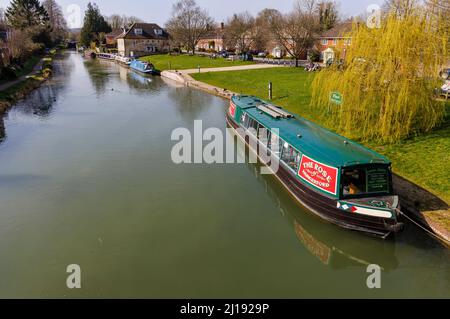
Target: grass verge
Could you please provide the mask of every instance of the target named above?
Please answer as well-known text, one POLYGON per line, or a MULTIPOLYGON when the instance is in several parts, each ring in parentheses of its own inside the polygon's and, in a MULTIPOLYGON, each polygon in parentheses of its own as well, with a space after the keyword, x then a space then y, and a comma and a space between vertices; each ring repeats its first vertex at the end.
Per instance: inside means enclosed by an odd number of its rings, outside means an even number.
POLYGON ((171 55, 166 54, 162 55, 153 55, 140 58, 144 61, 151 62, 159 71, 170 70, 176 70, 195 69, 199 66, 202 68, 212 68, 219 67, 236 66, 252 64, 254 62, 232 61, 228 61, 227 59, 221 58, 212 59, 208 57, 199 56, 183 55, 171 55))
MULTIPOLYGON (((448 166, 450 159, 450 101, 447 105, 447 115, 445 123, 433 132, 413 137, 398 143, 389 145, 373 143, 366 143, 366 145, 389 158, 393 163, 394 172, 426 189, 450 203, 450 170, 448 166)), ((299 68, 276 68, 272 69, 249 70, 230 72, 204 73, 191 75, 197 80, 239 93, 254 95, 263 98, 267 98, 269 81, 273 82, 273 102, 284 107, 290 111, 322 125, 324 123, 321 113, 310 106, 311 94, 311 85, 314 75, 299 68)))

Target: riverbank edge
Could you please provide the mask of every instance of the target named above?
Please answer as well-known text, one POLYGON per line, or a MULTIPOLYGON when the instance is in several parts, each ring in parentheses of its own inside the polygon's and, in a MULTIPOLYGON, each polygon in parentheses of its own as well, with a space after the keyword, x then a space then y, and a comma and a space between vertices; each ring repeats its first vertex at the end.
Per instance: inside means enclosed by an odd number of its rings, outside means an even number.
POLYGON ((15 84, 0 92, 1 93, 8 92, 5 97, 0 97, 0 116, 4 116, 5 113, 15 104, 22 99, 23 99, 49 79, 53 74, 52 68, 53 64, 53 59, 60 51, 55 49, 54 53, 42 57, 40 61, 37 65, 41 64, 41 68, 38 72, 32 71, 26 75, 26 79, 15 84), (44 60, 47 58, 51 58, 51 62, 49 63, 44 60))
MULTIPOLYGON (((434 194, 419 186, 394 172, 394 184, 398 195, 406 212, 412 218, 437 236, 443 244, 450 248, 450 225, 442 221, 439 216, 444 215, 450 216, 450 208, 448 203, 434 194), (420 201, 417 200, 418 196, 432 201, 433 210, 422 209, 420 201)), ((161 76, 165 78, 188 87, 194 88, 219 97, 230 100, 234 95, 238 95, 238 93, 224 89, 196 80, 188 74, 177 71, 162 71, 161 76)), ((202 71, 207 73, 207 70, 202 71)))

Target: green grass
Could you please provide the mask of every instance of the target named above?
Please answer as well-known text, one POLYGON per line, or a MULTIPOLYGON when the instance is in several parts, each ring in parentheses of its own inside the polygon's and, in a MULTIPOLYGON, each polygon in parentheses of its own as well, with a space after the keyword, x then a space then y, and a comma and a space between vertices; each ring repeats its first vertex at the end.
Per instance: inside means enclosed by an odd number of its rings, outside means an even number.
MULTIPOLYGON (((393 163, 393 168, 395 172, 430 191, 450 203, 450 170, 449 166, 450 160, 450 101, 447 105, 447 117, 445 123, 439 128, 430 133, 411 138, 396 144, 386 145, 374 143, 365 143, 371 148, 388 157, 393 163)), ((322 125, 321 114, 317 111, 310 107, 311 91, 311 85, 314 75, 299 68, 277 68, 273 69, 251 70, 242 71, 195 74, 191 75, 197 80, 239 93, 255 95, 264 98, 268 98, 268 84, 271 80, 273 84, 273 102, 284 107, 288 110, 322 125)))
POLYGON ((17 77, 28 74, 33 71, 33 69, 38 63, 41 59, 42 58, 38 56, 34 56, 30 58, 24 63, 24 67, 16 72, 17 77))
POLYGON ((141 58, 141 60, 150 62, 154 65, 156 69, 162 71, 172 69, 170 70, 175 70, 196 69, 200 65, 201 68, 209 68, 220 67, 235 66, 252 64, 252 62, 232 61, 228 61, 227 59, 221 58, 212 59, 208 57, 197 56, 183 55, 154 55, 141 58))

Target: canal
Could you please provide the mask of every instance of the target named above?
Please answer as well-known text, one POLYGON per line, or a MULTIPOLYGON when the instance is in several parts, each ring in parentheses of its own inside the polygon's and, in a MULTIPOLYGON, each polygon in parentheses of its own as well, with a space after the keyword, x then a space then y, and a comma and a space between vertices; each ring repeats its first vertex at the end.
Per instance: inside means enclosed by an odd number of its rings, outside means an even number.
POLYGON ((450 252, 411 225, 395 239, 384 241, 340 229, 320 220, 295 203, 273 177, 259 174, 254 164, 176 165, 171 161, 172 131, 179 127, 193 128, 195 120, 202 120, 204 127, 226 128, 225 117, 227 101, 204 93, 169 83, 158 77, 145 78, 111 62, 85 60, 78 54, 69 52, 56 61, 54 78, 11 109, 1 122, 0 167, 0 297, 57 298, 101 297, 123 298, 281 298, 450 297, 450 252), (81 268, 82 289, 69 290, 66 286, 66 266, 77 263, 81 268), (381 268, 381 289, 367 289, 368 264, 378 264, 381 268))

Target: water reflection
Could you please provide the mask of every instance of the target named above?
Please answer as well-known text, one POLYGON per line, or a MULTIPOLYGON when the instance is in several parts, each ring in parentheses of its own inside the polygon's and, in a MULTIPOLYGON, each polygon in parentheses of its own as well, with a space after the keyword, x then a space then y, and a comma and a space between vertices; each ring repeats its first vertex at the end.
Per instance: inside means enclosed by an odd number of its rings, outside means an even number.
POLYGON ((5 128, 3 115, 0 115, 0 144, 5 140, 6 136, 6 132, 5 128))
POLYGON ((286 218, 292 227, 299 241, 307 251, 325 265, 335 269, 341 269, 349 267, 366 267, 371 264, 377 264, 386 271, 395 270, 398 266, 398 261, 396 257, 396 245, 394 240, 384 241, 353 232, 342 229, 321 220, 317 217, 313 215, 291 198, 274 176, 263 175, 259 174, 260 170, 260 164, 247 164, 247 167, 254 172, 255 177, 264 188, 269 197, 275 202, 282 216, 286 218))
POLYGON ((191 122, 200 119, 200 114, 205 111, 204 105, 208 105, 212 104, 213 95, 206 94, 202 92, 185 87, 172 87, 168 94, 175 108, 181 117, 185 120, 191 122))
POLYGON ((49 80, 44 83, 37 89, 33 91, 22 101, 21 101, 14 106, 15 109, 25 114, 32 114, 44 118, 48 118, 51 114, 55 103, 57 103, 59 97, 64 87, 67 76, 71 73, 74 66, 74 64, 65 62, 64 56, 56 56, 53 66, 54 76, 49 80))
POLYGON ((93 87, 94 88, 98 98, 104 94, 105 94, 108 83, 110 80, 110 73, 108 69, 108 64, 102 61, 98 60, 85 60, 84 65, 86 69, 93 87))

